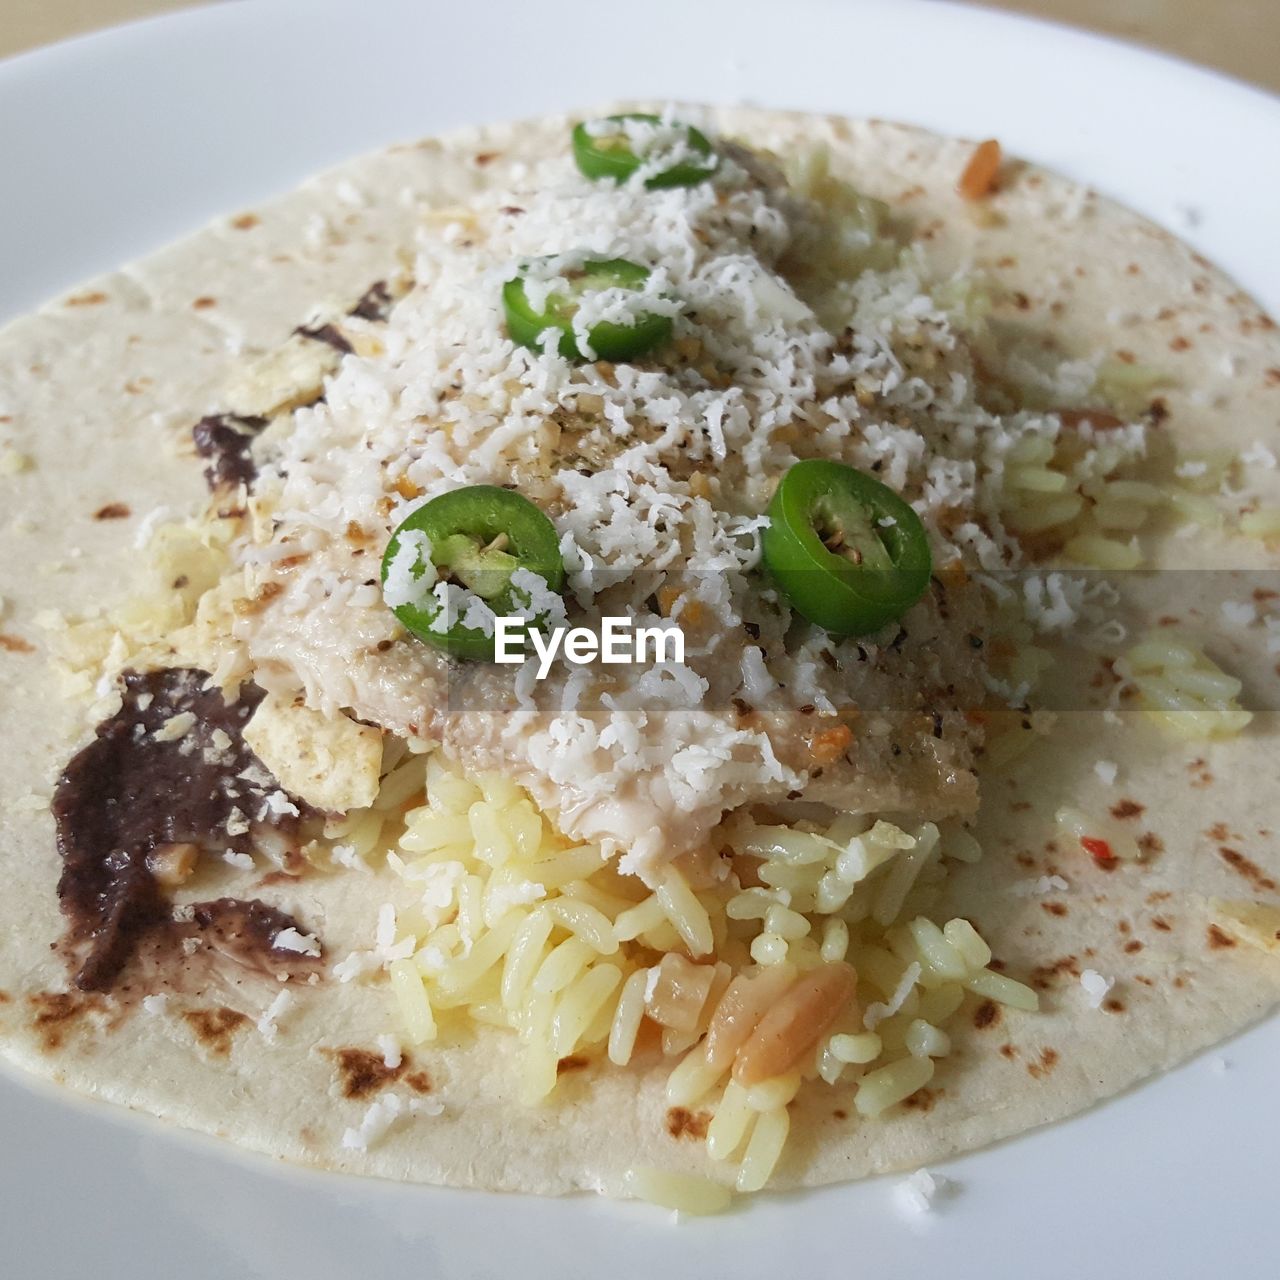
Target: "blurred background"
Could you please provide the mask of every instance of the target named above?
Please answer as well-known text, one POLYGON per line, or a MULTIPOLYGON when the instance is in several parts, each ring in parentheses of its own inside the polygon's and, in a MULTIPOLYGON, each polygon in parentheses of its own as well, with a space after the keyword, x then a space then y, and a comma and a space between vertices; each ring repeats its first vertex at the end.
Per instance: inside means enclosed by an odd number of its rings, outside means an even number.
MULTIPOLYGON (((986 0, 990 7, 1028 14, 1126 38, 1180 56, 1280 92, 1280 0, 986 0)), ((0 0, 0 57, 126 21, 191 6, 191 0, 0 0)))

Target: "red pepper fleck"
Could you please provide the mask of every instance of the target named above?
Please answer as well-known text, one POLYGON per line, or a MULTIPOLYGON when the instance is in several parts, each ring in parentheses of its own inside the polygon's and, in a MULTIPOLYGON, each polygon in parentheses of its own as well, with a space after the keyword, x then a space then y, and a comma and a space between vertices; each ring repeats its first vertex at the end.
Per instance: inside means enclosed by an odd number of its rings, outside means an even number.
POLYGON ((1091 837, 1080 837, 1080 842, 1082 846, 1092 857, 1099 866, 1107 866, 1115 861, 1116 857, 1107 841, 1091 837))

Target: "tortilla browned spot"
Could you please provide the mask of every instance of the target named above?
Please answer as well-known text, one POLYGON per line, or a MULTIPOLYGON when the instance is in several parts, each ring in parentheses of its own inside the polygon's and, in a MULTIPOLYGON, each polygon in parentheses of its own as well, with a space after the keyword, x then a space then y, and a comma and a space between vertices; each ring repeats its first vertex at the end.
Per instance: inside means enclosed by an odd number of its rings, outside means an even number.
POLYGON ((1038 989, 1044 990, 1055 980, 1066 974, 1077 978, 1081 975, 1077 958, 1072 954, 1046 965, 1039 966, 1031 973, 1031 984, 1038 989))
POLYGON ((1191 783, 1193 787, 1202 788, 1211 785, 1214 779, 1213 775, 1207 766, 1207 761, 1202 757, 1197 757, 1187 765, 1187 771, 1193 775, 1191 783))
POLYGON ((1237 944, 1234 939, 1215 924, 1209 924, 1207 931, 1207 939, 1209 948, 1214 950, 1234 948, 1237 944))
POLYGON ((1145 806, 1129 798, 1124 798, 1111 807, 1110 812, 1115 819, 1124 819, 1137 816, 1145 811, 1145 806))
POLYGON ((1223 861, 1260 891, 1273 891, 1277 889, 1277 882, 1265 874, 1259 866, 1250 859, 1235 849, 1221 845, 1218 851, 1223 861))
POLYGON ((1001 1008, 994 1000, 986 999, 979 1004, 973 1014, 973 1026, 979 1030, 999 1025, 1001 1018, 1001 1008))
POLYGON ((224 1006, 217 1006, 212 1008, 183 1011, 183 1018, 188 1023, 203 1046, 216 1056, 228 1056, 234 1035, 248 1020, 246 1015, 224 1006))
POLYGON ((918 1111, 923 1114, 930 1112, 944 1091, 923 1087, 914 1093, 908 1096, 901 1104, 904 1109, 918 1111))
POLYGON ((402 1057, 401 1062, 395 1067, 387 1066, 382 1053, 356 1047, 337 1049, 333 1054, 338 1075, 340 1092, 344 1098, 360 1100, 396 1082, 410 1065, 407 1055, 402 1057))
POLYGON ((1027 1071, 1034 1078, 1039 1079, 1051 1074, 1058 1062, 1060 1056, 1057 1050, 1047 1046, 1041 1051, 1038 1061, 1027 1064, 1027 1071))
POLYGON ((683 1107, 671 1107, 666 1114, 666 1126, 668 1134, 675 1139, 687 1138, 698 1140, 705 1138, 711 1118, 711 1113, 704 1111, 694 1113, 683 1107))
POLYGON ((24 639, 7 633, 0 633, 0 647, 9 652, 30 653, 35 651, 35 646, 24 639))
POLYGON ((77 992, 41 992, 27 998, 35 1014, 31 1026, 40 1033, 42 1048, 47 1052, 55 1051, 63 1046, 66 1034, 84 1014, 100 1008, 100 1001, 97 997, 87 996, 77 992))
POLYGON ((563 1074, 583 1069, 588 1065, 588 1059, 579 1055, 571 1055, 557 1060, 557 1075, 563 1074))
POLYGON ((131 510, 129 506, 123 503, 116 502, 107 504, 100 508, 94 513, 93 518, 99 521, 128 518, 131 514, 131 510))

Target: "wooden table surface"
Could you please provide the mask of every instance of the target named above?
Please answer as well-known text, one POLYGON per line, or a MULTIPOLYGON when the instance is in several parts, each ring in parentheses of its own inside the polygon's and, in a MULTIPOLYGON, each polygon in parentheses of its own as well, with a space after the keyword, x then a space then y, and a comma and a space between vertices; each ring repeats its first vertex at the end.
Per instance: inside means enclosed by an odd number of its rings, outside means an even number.
MULTIPOLYGON (((1280 0, 986 0, 993 7, 1040 16, 1131 39, 1219 69, 1280 93, 1280 0)), ((190 6, 192 0, 0 0, 0 57, 121 22, 190 6)))

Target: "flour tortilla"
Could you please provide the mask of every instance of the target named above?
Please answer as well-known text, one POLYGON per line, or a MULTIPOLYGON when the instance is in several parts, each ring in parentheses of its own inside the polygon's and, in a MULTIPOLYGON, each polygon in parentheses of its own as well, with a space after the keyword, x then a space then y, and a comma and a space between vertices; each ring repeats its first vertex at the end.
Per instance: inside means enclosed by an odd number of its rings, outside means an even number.
MULTIPOLYGON (((143 1011, 136 988, 122 1002, 48 997, 67 988, 67 971, 49 945, 63 933, 55 890, 59 867, 47 801, 57 772, 87 731, 80 708, 63 703, 45 655, 49 610, 80 614, 128 595, 135 534, 154 507, 194 512, 205 497, 189 434, 194 420, 218 409, 229 354, 276 345, 319 300, 351 300, 394 271, 421 214, 504 182, 512 162, 566 147, 568 120, 553 119, 467 132, 349 163, 273 204, 219 223, 135 265, 91 283, 0 333, 0 441, 32 459, 30 469, 1 478, 0 594, 5 600, 0 690, 7 711, 0 753, 0 1050, 12 1064, 80 1091, 291 1161, 396 1179, 550 1193, 615 1187, 624 1169, 639 1163, 722 1177, 699 1141, 668 1136, 662 1070, 582 1070, 563 1077, 550 1105, 526 1110, 515 1099, 512 1037, 504 1032, 414 1052, 406 1071, 425 1070, 444 1113, 404 1122, 366 1152, 342 1148, 343 1130, 358 1124, 371 1098, 343 1098, 333 1052, 372 1044, 389 1027, 385 989, 360 983, 302 988, 273 1045, 253 1025, 276 992, 254 982, 175 998, 162 1014, 143 1011), (224 1038, 199 1037, 184 1012, 226 1005, 248 1018, 224 1038), (127 503, 129 519, 94 520, 95 511, 127 503)), ((877 1121, 859 1121, 847 1089, 805 1091, 773 1186, 815 1184, 919 1165, 1072 1115, 1250 1024, 1280 1001, 1280 963, 1251 949, 1207 946, 1208 898, 1255 896, 1217 852, 1228 843, 1279 880, 1280 793, 1261 767, 1278 749, 1275 716, 1262 714, 1241 738, 1218 744, 1173 744, 1140 720, 1109 727, 1096 711, 1073 711, 1008 780, 988 781, 982 819, 983 863, 955 871, 942 912, 969 914, 1014 977, 1040 973, 1044 1008, 1036 1015, 966 1011, 955 1049, 917 1105, 877 1121), (1126 798, 1145 807, 1129 824, 1164 847, 1147 863, 1104 874, 1071 850, 1046 853, 1055 807, 1067 800, 1094 811, 1126 798), (1048 872, 1051 864, 1071 882, 1059 916, 1013 888, 1048 872), (1091 1008, 1075 976, 1086 967, 1115 980, 1112 1011, 1091 1008), (1093 769, 1099 758, 1118 764, 1118 782, 1107 787, 1093 769)), ((1004 225, 980 225, 952 192, 972 145, 892 124, 738 110, 709 113, 721 131, 782 152, 825 140, 835 169, 922 232, 921 246, 939 262, 982 266, 1029 304, 1003 308, 1002 322, 1051 333, 1065 351, 1124 350, 1179 375, 1165 396, 1174 435, 1241 449, 1274 433, 1280 400, 1265 371, 1280 367, 1280 340, 1245 295, 1166 232, 1058 177, 1022 167, 996 203, 1004 225)), ((218 865, 202 872, 207 894, 252 893, 293 912, 324 939, 331 959, 367 943, 382 893, 377 874, 315 875, 286 890, 218 865)), ((1171 543, 1163 558, 1174 566, 1267 565, 1262 551, 1205 538, 1171 543)), ((1267 658, 1223 641, 1213 651, 1230 668, 1248 667, 1249 692, 1260 701, 1276 683, 1267 658)))

